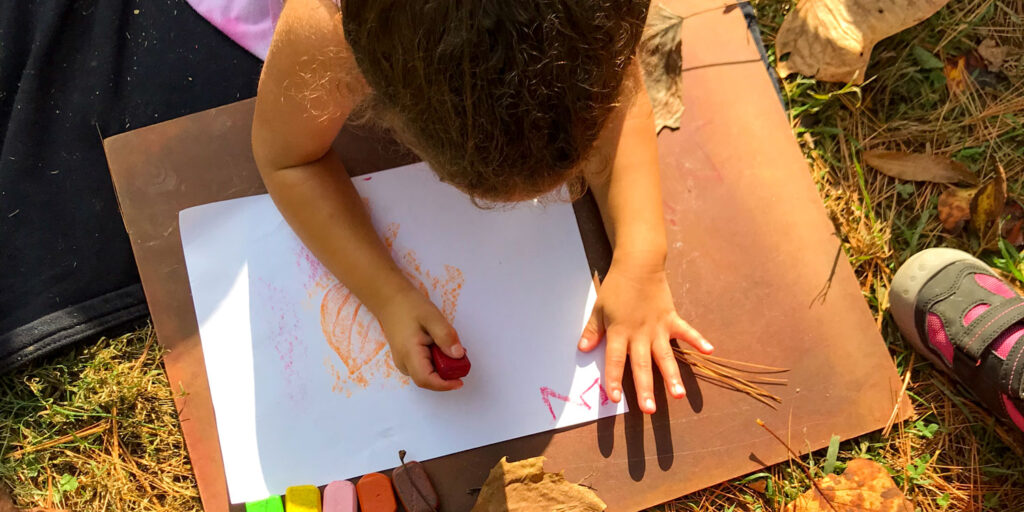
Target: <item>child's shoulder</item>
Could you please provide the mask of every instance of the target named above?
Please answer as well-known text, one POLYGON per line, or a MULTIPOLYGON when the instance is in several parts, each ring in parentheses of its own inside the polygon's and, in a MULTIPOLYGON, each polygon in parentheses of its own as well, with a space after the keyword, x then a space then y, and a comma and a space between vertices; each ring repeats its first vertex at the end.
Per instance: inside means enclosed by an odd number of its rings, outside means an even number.
POLYGON ((274 34, 259 83, 253 125, 253 150, 258 162, 264 166, 281 168, 310 162, 322 156, 329 147, 348 115, 361 100, 365 93, 364 83, 344 38, 340 11, 333 0, 287 0, 274 34))
POLYGON ((284 5, 274 33, 274 39, 271 46, 272 51, 275 46, 282 47, 302 46, 308 49, 322 48, 341 45, 345 45, 340 7, 335 0, 288 0, 284 5))
POLYGON ((323 99, 323 95, 340 94, 351 97, 361 95, 362 79, 344 35, 340 8, 335 0, 287 0, 281 15, 268 54, 264 71, 264 80, 269 78, 282 84, 290 84, 290 89, 309 99, 323 99))

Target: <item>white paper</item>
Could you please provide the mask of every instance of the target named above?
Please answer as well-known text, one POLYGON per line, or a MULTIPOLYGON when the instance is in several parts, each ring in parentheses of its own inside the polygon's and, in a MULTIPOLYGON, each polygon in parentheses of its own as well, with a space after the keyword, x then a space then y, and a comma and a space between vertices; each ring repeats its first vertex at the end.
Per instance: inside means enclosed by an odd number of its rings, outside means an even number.
POLYGON ((609 402, 602 386, 603 347, 584 355, 575 346, 596 296, 571 205, 561 202, 527 203, 490 210, 479 209, 463 194, 442 182, 422 163, 353 179, 368 206, 374 225, 407 275, 424 289, 457 329, 473 365, 462 389, 444 394, 420 389, 396 371, 378 323, 302 245, 265 194, 186 209, 179 214, 183 246, 198 321, 231 502, 259 500, 293 485, 323 484, 397 466, 400 448, 417 461, 624 412, 626 405, 609 402))

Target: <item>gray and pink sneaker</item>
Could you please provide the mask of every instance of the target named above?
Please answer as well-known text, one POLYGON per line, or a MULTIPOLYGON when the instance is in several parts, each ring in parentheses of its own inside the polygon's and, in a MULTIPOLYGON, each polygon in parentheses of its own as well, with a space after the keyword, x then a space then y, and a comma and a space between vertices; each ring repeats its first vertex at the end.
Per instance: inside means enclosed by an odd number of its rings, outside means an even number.
POLYGON ((893 278, 890 294, 891 312, 904 338, 938 367, 955 377, 968 388, 995 414, 1013 423, 1019 430, 1024 431, 1024 306, 1024 299, 981 261, 962 251, 945 248, 933 248, 919 252, 906 261, 893 278))

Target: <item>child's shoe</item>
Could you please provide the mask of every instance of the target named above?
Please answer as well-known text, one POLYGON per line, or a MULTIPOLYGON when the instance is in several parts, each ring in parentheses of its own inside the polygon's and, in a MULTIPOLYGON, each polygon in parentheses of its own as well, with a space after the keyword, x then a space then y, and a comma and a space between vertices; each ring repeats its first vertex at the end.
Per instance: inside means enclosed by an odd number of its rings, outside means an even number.
POLYGON ((1010 421, 1024 432, 1024 339, 1024 299, 981 261, 962 251, 945 248, 931 248, 915 254, 897 271, 889 291, 892 314, 905 339, 937 366, 955 377, 975 394, 994 413, 1010 421))

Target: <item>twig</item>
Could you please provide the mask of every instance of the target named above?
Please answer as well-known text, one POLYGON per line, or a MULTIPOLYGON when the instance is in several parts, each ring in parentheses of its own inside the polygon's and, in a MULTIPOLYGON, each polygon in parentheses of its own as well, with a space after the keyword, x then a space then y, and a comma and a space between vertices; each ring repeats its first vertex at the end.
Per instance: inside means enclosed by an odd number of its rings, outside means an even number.
POLYGON ((115 473, 119 481, 123 483, 124 476, 121 470, 121 465, 119 453, 120 451, 120 446, 117 428, 117 408, 115 405, 112 409, 110 420, 113 440, 111 448, 111 457, 115 473))
POLYGON ((791 456, 795 459, 801 462, 800 466, 811 483, 820 496, 821 496, 829 506, 833 512, 838 512, 837 510, 831 501, 824 493, 817 482, 811 474, 809 469, 803 465, 799 455, 782 439, 764 423, 761 419, 757 419, 756 422, 781 444, 785 447, 791 456))
POLYGON ((815 302, 819 302, 820 305, 824 305, 826 300, 835 276, 842 252, 843 242, 837 231, 832 233, 840 240, 837 248, 829 275, 823 286, 819 291, 812 299, 808 307, 809 309, 813 306, 815 302))
POLYGON ((907 390, 915 360, 915 352, 910 352, 910 359, 904 377, 901 389, 896 398, 893 410, 882 433, 882 437, 888 437, 895 422, 895 420, 901 407, 902 400, 907 390))
MULTIPOLYGON (((153 489, 148 482, 149 476, 139 469, 138 465, 129 451, 119 438, 115 438, 114 442, 120 444, 120 450, 124 453, 124 457, 128 464, 128 471, 134 475, 142 485, 148 494, 153 494, 153 489)), ((156 485, 169 494, 171 494, 168 490, 157 482, 155 480, 153 485, 156 485)))
POLYGON ((132 372, 133 374, 137 373, 145 361, 147 356, 155 337, 155 333, 151 330, 148 337, 145 345, 141 354, 135 363, 132 372))
POLYGON ((111 426, 108 421, 102 421, 90 426, 82 429, 73 433, 36 445, 26 447, 15 451, 6 457, 14 459, 29 453, 46 449, 84 437, 102 432, 111 426))

